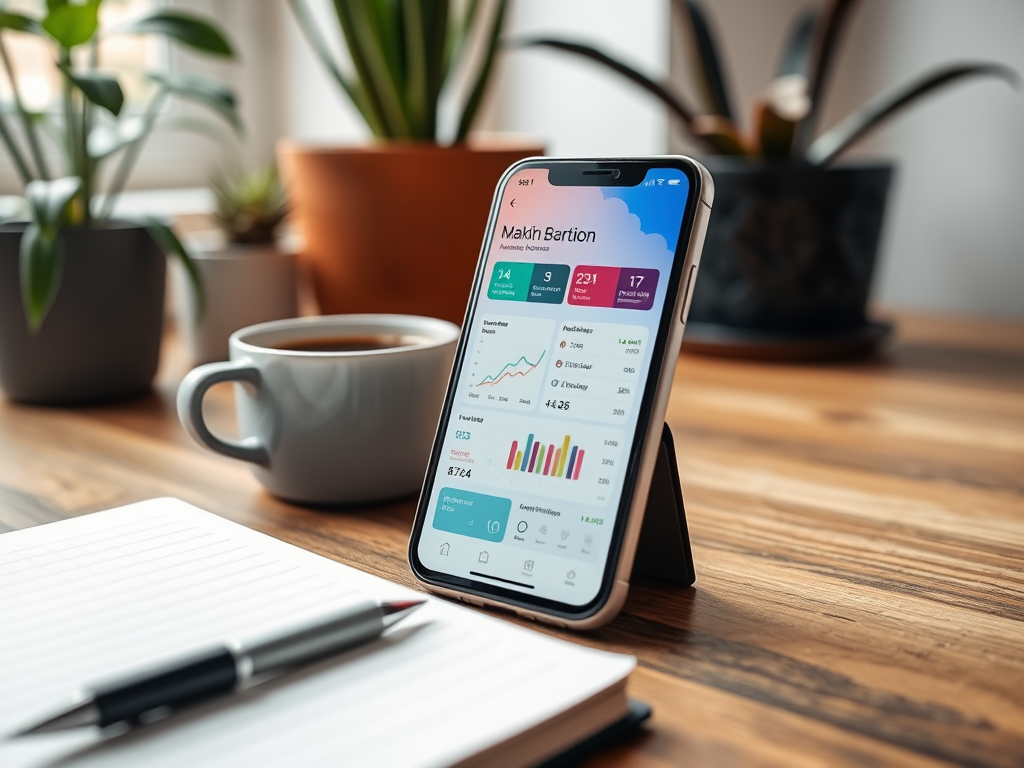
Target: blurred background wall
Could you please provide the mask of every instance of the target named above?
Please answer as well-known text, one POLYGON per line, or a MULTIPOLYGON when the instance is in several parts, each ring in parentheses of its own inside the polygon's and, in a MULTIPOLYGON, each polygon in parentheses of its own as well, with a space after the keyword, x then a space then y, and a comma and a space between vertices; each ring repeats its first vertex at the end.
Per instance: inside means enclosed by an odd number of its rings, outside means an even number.
MULTIPOLYGON (((885 305, 974 314, 1024 315, 1024 93, 1014 92, 1001 82, 979 80, 954 87, 893 120, 851 152, 846 159, 893 158, 899 164, 876 279, 875 299, 885 305)), ((1024 74, 1024 3, 1019 0, 864 0, 855 12, 834 69, 822 126, 832 125, 865 100, 944 62, 986 60, 1002 61, 1024 74)), ((542 137, 552 155, 638 154, 693 151, 677 126, 670 130, 665 112, 654 100, 604 70, 553 51, 519 50, 506 55, 482 127, 542 137)), ((596 44, 658 77, 669 76, 694 101, 681 48, 683 44, 669 0, 515 0, 509 26, 510 38, 550 32, 596 44)), ((737 103, 747 105, 771 79, 784 36, 794 16, 809 3, 799 0, 705 0, 724 52, 737 103)), ((365 133, 319 70, 285 12, 283 19, 288 66, 287 134, 306 138, 358 140, 365 133)))
MULTIPOLYGON (((899 163, 875 286, 875 297, 883 305, 950 312, 1024 317, 1024 94, 996 81, 978 80, 953 87, 893 120, 850 153, 847 159, 892 158, 899 163)), ((685 138, 657 103, 623 80, 588 63, 551 51, 512 50, 503 57, 479 127, 486 131, 508 131, 540 138, 555 155, 629 155, 692 151, 685 138)), ((834 69, 822 125, 830 126, 867 99, 943 62, 989 60, 1005 63, 1024 74, 1024 3, 1019 0, 863 0, 855 11, 834 69)), ((239 90, 248 133, 240 158, 247 165, 270 160, 278 137, 325 142, 361 142, 368 137, 362 123, 311 55, 283 0, 175 0, 180 4, 217 16, 231 30, 241 50, 243 66, 217 67, 216 74, 232 81, 239 90)), ((656 77, 669 77, 694 102, 671 0, 512 0, 508 37, 548 33, 596 44, 656 77)), ((797 11, 818 0, 704 0, 724 54, 736 104, 747 105, 771 79, 785 32, 797 11)), ((131 183, 136 188, 204 186, 224 151, 199 138, 179 135, 154 138, 158 151, 146 153, 131 183), (181 163, 184 154, 196 162, 181 163)), ((0 194, 17 191, 12 170, 4 157, 0 162, 0 194)), ((328 15, 327 0, 318 0, 324 28, 341 54, 340 38, 328 15)), ((183 54, 177 63, 186 70, 205 66, 183 54)))

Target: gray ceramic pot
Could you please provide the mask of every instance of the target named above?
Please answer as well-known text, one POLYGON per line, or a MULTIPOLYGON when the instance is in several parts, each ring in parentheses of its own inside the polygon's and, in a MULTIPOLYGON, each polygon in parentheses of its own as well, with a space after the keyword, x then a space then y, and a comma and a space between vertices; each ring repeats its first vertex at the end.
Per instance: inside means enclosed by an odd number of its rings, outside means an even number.
POLYGON ((63 230, 64 268, 56 299, 38 334, 28 332, 19 286, 19 247, 24 225, 0 226, 0 386, 12 401, 41 404, 79 404, 127 397, 146 391, 156 373, 161 342, 166 268, 163 254, 144 228, 124 223, 112 223, 102 228, 63 230))
POLYGON ((756 163, 710 157, 705 161, 715 180, 715 199, 688 321, 688 334, 703 325, 797 337, 843 334, 865 325, 866 311, 889 185, 894 168, 886 163, 825 169, 798 163, 756 163))

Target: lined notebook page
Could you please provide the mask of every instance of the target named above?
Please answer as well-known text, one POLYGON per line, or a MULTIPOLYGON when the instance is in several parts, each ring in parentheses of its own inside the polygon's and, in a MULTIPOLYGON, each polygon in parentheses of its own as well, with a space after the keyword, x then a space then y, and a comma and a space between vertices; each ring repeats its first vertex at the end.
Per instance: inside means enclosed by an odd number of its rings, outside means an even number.
POLYGON ((246 637, 360 599, 399 599, 421 595, 233 523, 175 499, 157 499, 0 536, 0 767, 13 768, 73 766, 197 768, 201 766, 318 765, 440 766, 455 763, 541 723, 625 679, 636 660, 580 647, 435 599, 370 645, 126 734, 104 736, 91 729, 14 739, 7 735, 65 705, 74 691, 89 684, 234 637, 246 637))

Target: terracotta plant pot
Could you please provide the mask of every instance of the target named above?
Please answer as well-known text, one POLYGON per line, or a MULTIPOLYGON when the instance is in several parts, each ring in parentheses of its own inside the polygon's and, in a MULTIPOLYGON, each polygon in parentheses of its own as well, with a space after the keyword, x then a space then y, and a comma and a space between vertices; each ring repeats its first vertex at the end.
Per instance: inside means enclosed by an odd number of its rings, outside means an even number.
POLYGON ((360 148, 308 147, 285 141, 278 147, 279 160, 291 203, 293 223, 303 243, 300 258, 310 273, 321 313, 392 313, 426 315, 461 324, 495 186, 504 170, 517 160, 544 152, 541 147, 487 149, 406 144, 383 144, 360 148))
POLYGON ((59 290, 38 334, 29 333, 19 289, 19 245, 25 225, 0 226, 0 384, 9 399, 25 403, 64 405, 113 400, 140 394, 148 389, 157 370, 162 334, 166 259, 145 228, 126 223, 113 222, 104 227, 93 229, 67 229, 61 232, 64 249, 64 264, 59 290))
POLYGON ((205 299, 205 311, 197 323, 194 291, 181 264, 174 262, 174 286, 177 325, 183 337, 191 359, 194 365, 229 359, 228 339, 232 333, 244 327, 270 321, 294 317, 298 314, 295 257, 272 244, 260 245, 227 244, 219 247, 190 241, 188 245, 202 281, 205 299))

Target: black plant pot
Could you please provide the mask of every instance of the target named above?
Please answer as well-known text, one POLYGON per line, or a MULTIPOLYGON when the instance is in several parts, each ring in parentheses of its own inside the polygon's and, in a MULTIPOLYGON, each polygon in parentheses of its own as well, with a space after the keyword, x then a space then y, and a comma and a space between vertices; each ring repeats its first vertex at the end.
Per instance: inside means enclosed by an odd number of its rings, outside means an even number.
POLYGON ((158 366, 162 329, 166 266, 163 254, 144 228, 124 223, 112 223, 100 228, 63 230, 64 265, 60 286, 52 307, 38 334, 30 335, 20 294, 19 247, 24 225, 0 226, 0 386, 11 400, 25 403, 67 405, 111 400, 139 394, 149 388, 158 366))
POLYGON ((690 310, 686 341, 690 349, 722 354, 742 354, 786 357, 785 349, 804 357, 865 350, 865 342, 879 337, 881 326, 868 321, 866 310, 893 167, 887 163, 824 169, 799 163, 762 163, 710 157, 706 163, 715 181, 715 200, 690 310), (777 354, 757 355, 757 348, 774 348, 777 354), (805 354, 815 348, 819 354, 805 354))

